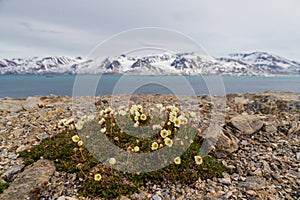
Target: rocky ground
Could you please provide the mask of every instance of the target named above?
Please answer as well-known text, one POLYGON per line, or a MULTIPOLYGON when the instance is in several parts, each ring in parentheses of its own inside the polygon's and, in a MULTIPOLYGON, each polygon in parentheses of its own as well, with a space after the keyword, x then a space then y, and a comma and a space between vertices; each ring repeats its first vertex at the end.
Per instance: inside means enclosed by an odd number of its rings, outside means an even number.
MULTIPOLYGON (((300 94, 265 92, 263 93, 233 94, 225 98, 205 96, 200 96, 191 100, 187 98, 182 102, 200 114, 202 120, 199 125, 204 137, 213 137, 215 131, 220 131, 211 153, 215 155, 228 169, 223 178, 217 178, 205 180, 198 180, 195 184, 188 186, 179 183, 173 184, 166 182, 152 182, 146 183, 145 187, 140 188, 140 192, 120 199, 152 199, 156 200, 167 199, 300 199, 300 94), (219 129, 210 128, 209 123, 216 123, 219 129)), ((19 152, 38 144, 41 140, 54 134, 53 127, 60 119, 72 117, 72 110, 77 114, 81 112, 79 107, 72 107, 72 99, 68 97, 46 96, 48 97, 29 97, 25 99, 16 99, 6 98, 0 99, 0 178, 0 182, 11 182, 10 186, 0 195, 0 199, 36 199, 34 190, 40 190, 43 199, 77 199, 77 188, 80 182, 75 174, 69 174, 62 172, 57 172, 52 162, 42 159, 30 166, 25 167, 22 159, 17 156, 19 152)), ((176 97, 159 95, 151 96, 140 95, 133 97, 132 101, 146 101, 156 103, 161 102, 163 103, 176 97)), ((109 102, 111 97, 104 96, 95 98, 96 105, 109 102)), ((121 102, 122 97, 114 97, 115 102, 121 102)))

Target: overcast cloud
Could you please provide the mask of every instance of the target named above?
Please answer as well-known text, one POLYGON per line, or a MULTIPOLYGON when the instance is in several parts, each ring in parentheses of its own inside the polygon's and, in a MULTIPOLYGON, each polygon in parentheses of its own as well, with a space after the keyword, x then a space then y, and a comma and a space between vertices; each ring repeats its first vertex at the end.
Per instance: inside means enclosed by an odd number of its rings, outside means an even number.
POLYGON ((53 0, 49 1, 33 0, 22 1, 18 0, 0 0, 0 57, 27 57, 51 55, 62 55, 85 56, 99 43, 111 36, 125 30, 144 27, 161 27, 176 30, 192 38, 204 47, 210 55, 220 56, 235 52, 265 51, 300 61, 300 0, 254 0, 250 1, 232 0, 196 0, 192 1, 170 0, 154 0, 150 1, 134 0, 113 1, 95 0, 53 0))

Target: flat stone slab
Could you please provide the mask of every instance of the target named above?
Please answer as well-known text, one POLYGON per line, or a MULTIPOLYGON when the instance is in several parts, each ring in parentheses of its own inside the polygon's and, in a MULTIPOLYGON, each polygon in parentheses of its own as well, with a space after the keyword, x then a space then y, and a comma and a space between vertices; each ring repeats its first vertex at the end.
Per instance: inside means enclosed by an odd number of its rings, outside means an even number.
POLYGON ((36 199, 35 193, 38 191, 42 190, 43 184, 48 183, 51 177, 55 171, 55 167, 53 162, 46 160, 40 160, 35 163, 25 168, 25 170, 21 173, 18 176, 4 192, 0 195, 0 199, 3 200, 9 200, 16 199, 20 200, 31 199, 36 199))

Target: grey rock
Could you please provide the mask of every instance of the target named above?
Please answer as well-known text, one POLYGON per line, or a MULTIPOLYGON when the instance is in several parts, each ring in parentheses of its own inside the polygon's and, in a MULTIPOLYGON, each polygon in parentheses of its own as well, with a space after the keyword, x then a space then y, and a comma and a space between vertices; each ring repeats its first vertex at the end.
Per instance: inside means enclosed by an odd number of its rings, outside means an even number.
POLYGON ((245 188, 248 190, 258 190, 266 188, 267 184, 266 180, 264 180, 266 179, 258 176, 248 176, 247 178, 246 176, 246 180, 245 182, 241 182, 239 183, 240 187, 245 188))
POLYGON ((39 191, 43 190, 43 185, 49 181, 55 170, 55 166, 54 165, 51 161, 45 160, 40 160, 30 166, 26 167, 24 171, 18 175, 18 176, 4 192, 0 195, 0 199, 17 199, 21 200, 30 199, 38 199, 37 194, 39 191))
MULTIPOLYGON (((59 196, 57 200, 77 200, 77 198, 70 197, 66 196, 60 196, 60 198, 59 196)), ((123 200, 125 200, 124 198, 123 200)), ((122 197, 121 198, 122 200, 122 197)))
POLYGON ((14 178, 15 178, 18 173, 19 173, 24 169, 25 165, 18 165, 20 166, 15 166, 5 171, 1 176, 1 179, 2 177, 5 181, 9 182, 12 182, 14 178))
POLYGON ((297 152, 296 155, 297 160, 300 160, 300 152, 297 152))
POLYGON ((218 138, 218 140, 215 146, 215 154, 217 158, 221 158, 226 156, 234 152, 238 149, 239 140, 232 134, 228 131, 224 130, 220 135, 218 138))
POLYGON ((155 200, 162 200, 162 198, 158 195, 156 194, 152 196, 152 199, 155 200))
POLYGON ((23 106, 26 110, 38 107, 40 105, 44 105, 44 104, 40 99, 39 97, 28 97, 26 100, 26 101, 23 106))
POLYGON ((13 160, 17 158, 17 155, 14 153, 10 153, 9 155, 8 153, 8 158, 13 160))
POLYGON ((264 124, 263 121, 260 120, 258 116, 252 115, 239 115, 235 117, 234 117, 230 120, 230 124, 234 127, 242 132, 242 133, 247 134, 252 134, 257 131, 261 129, 262 128, 264 124))
POLYGON ((20 105, 15 105, 11 107, 7 110, 13 113, 17 113, 23 110, 23 107, 20 105))

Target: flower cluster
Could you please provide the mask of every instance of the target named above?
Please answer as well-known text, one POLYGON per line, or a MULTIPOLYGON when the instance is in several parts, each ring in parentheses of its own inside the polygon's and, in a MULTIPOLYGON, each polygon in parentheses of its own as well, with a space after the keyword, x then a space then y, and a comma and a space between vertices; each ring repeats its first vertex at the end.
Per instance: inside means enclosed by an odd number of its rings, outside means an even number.
POLYGON ((153 125, 153 130, 160 130, 158 140, 152 143, 151 148, 152 151, 156 150, 160 147, 162 147, 165 145, 169 147, 173 146, 173 141, 172 139, 180 127, 182 125, 186 125, 188 122, 188 120, 183 113, 180 113, 180 111, 178 107, 174 106, 175 105, 165 107, 161 104, 156 104, 156 108, 159 109, 159 112, 165 112, 167 117, 165 122, 164 122, 160 125, 161 124, 157 124, 153 125))
POLYGON ((134 127, 138 127, 139 126, 144 125, 150 120, 150 116, 144 112, 143 107, 140 105, 132 105, 129 111, 130 111, 130 116, 131 118, 134 122, 134 127))
MULTIPOLYGON (((177 106, 173 105, 164 106, 163 104, 156 104, 155 106, 149 109, 149 111, 145 111, 142 105, 133 105, 127 109, 125 106, 121 106, 114 111, 111 107, 107 107, 99 111, 99 115, 92 115, 84 116, 79 120, 74 120, 73 118, 60 120, 57 126, 60 129, 64 128, 68 130, 72 130, 76 133, 72 137, 72 141, 78 145, 79 147, 83 146, 83 141, 78 137, 77 131, 82 130, 84 125, 86 122, 95 121, 100 125, 100 133, 104 134, 113 133, 112 127, 116 125, 114 119, 114 115, 124 116, 129 115, 131 119, 134 123, 134 127, 144 126, 148 125, 152 122, 158 124, 152 124, 153 131, 157 131, 157 135, 150 142, 150 151, 155 151, 159 149, 164 147, 171 148, 173 145, 173 141, 178 130, 184 130, 184 126, 188 124, 189 120, 196 120, 196 113, 192 112, 182 112, 177 106), (156 121, 155 120, 152 115, 152 113, 158 111, 160 116, 165 116, 164 121, 160 121, 163 117, 156 121)), ((144 151, 146 147, 138 143, 132 144, 126 149, 132 153, 136 153, 144 151)), ((197 165, 201 165, 203 162, 202 157, 198 155, 194 156, 194 160, 197 165)), ((182 160, 181 161, 180 155, 174 158, 173 162, 177 165, 181 164, 182 160)), ((100 181, 102 176, 98 173, 94 173, 94 181, 100 181)), ((115 158, 110 158, 108 161, 109 164, 113 165, 117 162, 115 158)), ((119 141, 119 136, 109 135, 107 136, 113 137, 115 141, 119 141)), ((183 145, 183 141, 181 141, 181 145, 183 145)))
POLYGON ((63 128, 70 130, 74 130, 75 128, 75 122, 74 124, 75 120, 72 118, 70 119, 64 119, 60 120, 56 126, 55 125, 54 129, 65 129, 63 128))
POLYGON ((105 134, 106 132, 107 134, 107 122, 108 124, 107 120, 108 118, 112 118, 114 112, 111 107, 109 107, 105 108, 106 109, 100 111, 100 117, 101 117, 99 121, 98 122, 100 126, 101 127, 100 132, 105 134))
POLYGON ((83 145, 83 141, 81 140, 80 139, 78 135, 74 135, 73 137, 72 135, 72 141, 76 143, 77 143, 78 146, 82 146, 83 145))

